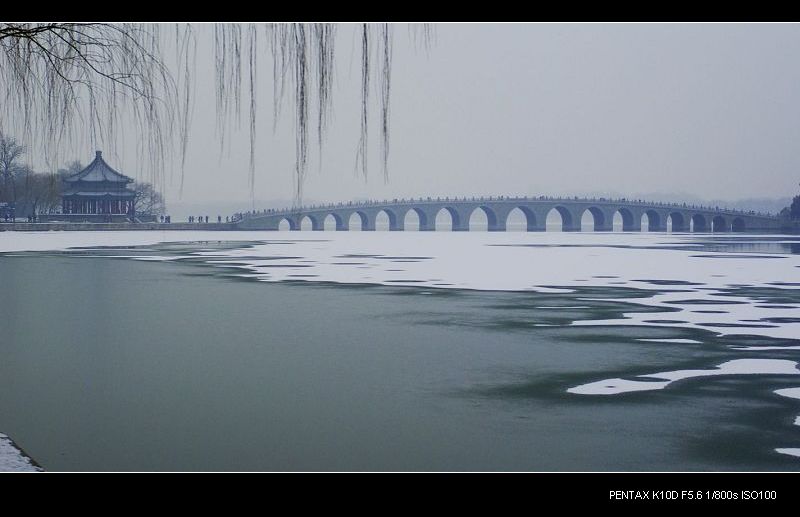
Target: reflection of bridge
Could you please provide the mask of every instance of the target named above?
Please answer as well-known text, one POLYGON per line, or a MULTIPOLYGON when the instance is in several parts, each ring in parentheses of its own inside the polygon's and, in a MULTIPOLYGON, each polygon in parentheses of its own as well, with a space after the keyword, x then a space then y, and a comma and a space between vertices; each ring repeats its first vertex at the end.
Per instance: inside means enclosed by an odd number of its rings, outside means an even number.
POLYGON ((310 206, 292 209, 249 212, 243 215, 236 228, 246 230, 278 230, 284 220, 290 230, 300 230, 304 220, 308 219, 312 230, 324 230, 326 220, 335 224, 335 230, 349 230, 353 215, 363 230, 374 230, 379 214, 384 213, 391 231, 401 231, 405 229, 406 216, 412 211, 417 215, 420 231, 436 230, 436 216, 443 211, 449 214, 453 231, 469 231, 470 216, 479 209, 485 213, 489 231, 506 231, 508 216, 516 209, 525 216, 528 231, 544 231, 548 214, 554 210, 561 216, 563 231, 580 231, 582 219, 587 212, 592 216, 595 231, 612 231, 615 214, 620 214, 623 231, 640 231, 645 220, 649 231, 666 231, 669 225, 672 231, 720 232, 735 231, 774 231, 780 228, 779 219, 775 216, 759 213, 682 204, 649 202, 636 200, 599 198, 507 197, 501 196, 474 198, 435 198, 365 202, 355 202, 310 206))

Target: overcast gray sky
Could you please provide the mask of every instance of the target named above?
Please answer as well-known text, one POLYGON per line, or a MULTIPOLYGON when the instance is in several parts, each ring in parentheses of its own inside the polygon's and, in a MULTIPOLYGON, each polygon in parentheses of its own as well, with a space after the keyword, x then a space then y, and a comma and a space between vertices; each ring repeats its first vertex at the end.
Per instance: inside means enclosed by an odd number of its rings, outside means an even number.
MULTIPOLYGON (((376 117, 370 135, 370 176, 366 182, 353 171, 359 132, 359 50, 354 40, 356 26, 342 25, 337 42, 333 121, 321 162, 314 146, 304 191, 307 199, 336 201, 356 198, 509 194, 660 193, 667 195, 685 193, 712 199, 785 196, 800 191, 800 25, 789 24, 438 24, 430 53, 414 48, 405 23, 394 26, 394 57, 392 73, 390 180, 383 182, 376 117)), ((197 95, 183 194, 178 196, 178 171, 168 176, 168 202, 201 203, 216 201, 239 202, 249 209, 248 138, 245 128, 231 135, 230 148, 220 157, 215 127, 212 50, 209 26, 198 28, 197 95)), ((259 66, 259 127, 255 199, 291 199, 295 150, 292 108, 287 104, 275 135, 272 131, 272 63, 266 53, 259 66)), ((136 175, 133 153, 126 153, 118 167, 129 175, 136 175)))

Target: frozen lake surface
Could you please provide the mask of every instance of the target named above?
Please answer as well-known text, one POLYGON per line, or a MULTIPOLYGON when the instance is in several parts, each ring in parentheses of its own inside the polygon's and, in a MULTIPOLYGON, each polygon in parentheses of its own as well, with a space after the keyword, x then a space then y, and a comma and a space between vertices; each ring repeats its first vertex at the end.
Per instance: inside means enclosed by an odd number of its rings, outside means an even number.
POLYGON ((299 470, 798 470, 797 382, 800 335, 800 240, 795 236, 745 234, 400 232, 0 232, 0 289, 15 302, 5 312, 0 373, 0 430, 10 434, 47 469, 299 470), (179 434, 211 419, 192 445, 179 444, 179 434), (37 424, 64 429, 63 438, 47 445, 37 424), (63 404, 93 416, 85 423, 63 415, 63 404), (162 435, 155 435, 149 411, 165 413, 162 435), (134 430, 162 455, 145 453, 134 430), (54 386, 34 384, 43 369, 54 386), (225 408, 213 419, 209 407, 225 408))

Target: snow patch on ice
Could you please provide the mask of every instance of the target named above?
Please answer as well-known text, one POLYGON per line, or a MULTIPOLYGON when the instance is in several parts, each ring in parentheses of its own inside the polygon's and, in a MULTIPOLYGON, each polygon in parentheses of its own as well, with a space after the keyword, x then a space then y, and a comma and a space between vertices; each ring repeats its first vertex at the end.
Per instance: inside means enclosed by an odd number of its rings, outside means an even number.
POLYGON ((774 393, 784 397, 800 399, 800 387, 795 388, 788 388, 776 390, 774 393))
POLYGON ((699 291, 691 293, 677 292, 656 293, 649 297, 626 299, 627 302, 661 308, 665 312, 640 312, 624 313, 622 318, 599 320, 582 320, 573 322, 574 326, 591 325, 611 325, 683 327, 716 332, 719 335, 755 335, 778 338, 795 338, 800 332, 800 324, 791 322, 778 324, 769 323, 767 319, 782 316, 781 309, 760 306, 761 301, 744 296, 721 295, 711 291, 699 291), (700 307, 704 310, 714 310, 714 313, 699 313, 692 310, 700 307), (683 321, 681 323, 661 322, 653 321, 662 319, 683 321))
POLYGON ((787 350, 800 350, 800 346, 746 346, 744 347, 731 347, 735 350, 752 351, 764 351, 787 350))
POLYGON ((537 309, 555 309, 559 310, 580 309, 591 309, 591 307, 587 306, 538 306, 537 309))
POLYGON ((776 452, 797 457, 800 457, 800 448, 775 448, 776 452))
POLYGON ((651 342, 669 343, 690 344, 701 344, 703 342, 691 339, 675 338, 655 338, 649 339, 641 338, 636 341, 651 342))
POLYGON ((797 362, 787 360, 765 359, 737 359, 720 364, 715 369, 697 370, 680 370, 638 375, 637 378, 646 378, 661 379, 665 381, 634 381, 617 378, 604 380, 569 388, 566 392, 587 395, 611 395, 636 391, 654 390, 663 389, 673 382, 690 378, 725 375, 762 375, 771 374, 800 375, 800 370, 797 369, 797 362))

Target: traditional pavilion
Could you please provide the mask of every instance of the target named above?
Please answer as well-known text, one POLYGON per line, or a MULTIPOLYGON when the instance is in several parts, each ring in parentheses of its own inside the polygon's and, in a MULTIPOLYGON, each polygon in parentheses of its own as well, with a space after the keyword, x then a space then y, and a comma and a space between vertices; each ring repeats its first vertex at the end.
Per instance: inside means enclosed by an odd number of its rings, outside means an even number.
POLYGON ((134 216, 134 191, 128 188, 128 184, 133 183, 133 179, 118 172, 112 168, 103 160, 101 151, 96 151, 96 157, 85 169, 63 178, 62 211, 62 216, 71 219, 98 221, 125 220, 134 216))

